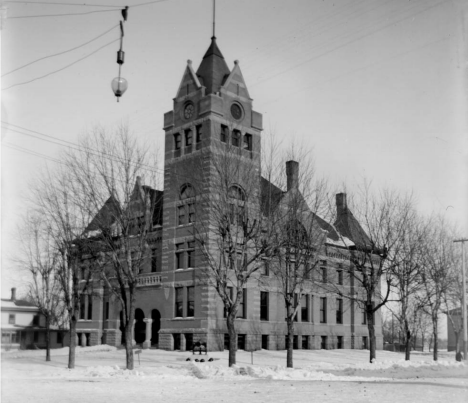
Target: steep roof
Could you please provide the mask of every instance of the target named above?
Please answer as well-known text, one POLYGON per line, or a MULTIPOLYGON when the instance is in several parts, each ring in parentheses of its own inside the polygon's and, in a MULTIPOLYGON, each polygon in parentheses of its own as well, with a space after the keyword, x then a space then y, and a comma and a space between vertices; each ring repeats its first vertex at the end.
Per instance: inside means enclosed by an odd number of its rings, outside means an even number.
POLYGON ((223 84, 226 78, 231 73, 221 52, 216 43, 216 37, 211 37, 211 43, 196 73, 199 78, 202 85, 206 87, 206 94, 209 94, 217 92, 223 84))
POLYGON ((265 216, 269 216, 270 212, 275 209, 283 197, 284 196, 284 192, 265 178, 261 176, 261 199, 260 197, 261 202, 261 206, 262 212, 265 216))
POLYGON ((115 222, 115 218, 120 212, 120 207, 117 201, 113 195, 111 195, 90 223, 85 230, 85 232, 89 232, 99 230, 103 228, 108 228, 115 222))
POLYGON ((5 299, 1 299, 1 305, 3 308, 24 307, 32 307, 37 308, 34 304, 26 300, 17 300, 5 299))
POLYGON ((357 247, 366 248, 372 248, 372 243, 370 239, 357 220, 349 209, 346 203, 346 195, 344 195, 344 202, 339 203, 337 198, 337 218, 334 224, 335 227, 341 235, 347 238, 353 242, 357 247))

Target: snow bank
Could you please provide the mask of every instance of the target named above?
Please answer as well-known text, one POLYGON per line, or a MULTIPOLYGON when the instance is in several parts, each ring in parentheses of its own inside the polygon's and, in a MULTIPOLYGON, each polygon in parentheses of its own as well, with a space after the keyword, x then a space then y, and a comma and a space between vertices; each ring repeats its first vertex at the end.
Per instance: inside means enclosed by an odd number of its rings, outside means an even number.
MULTIPOLYGON (((32 358, 41 357, 45 356, 46 352, 44 349, 40 349, 36 350, 11 350, 7 352, 2 352, 2 356, 5 356, 9 358, 32 358)), ((112 346, 106 345, 96 345, 98 346, 84 347, 76 347, 75 351, 77 355, 89 353, 102 352, 108 352, 115 351, 118 349, 112 346)), ((55 349, 51 349, 50 353, 51 357, 58 356, 68 356, 69 352, 69 347, 65 347, 63 348, 55 349)))
POLYGON ((192 375, 200 379, 213 379, 215 378, 230 379, 241 377, 245 379, 258 379, 281 380, 303 380, 326 381, 354 381, 358 380, 369 381, 375 380, 381 381, 383 378, 377 378, 363 377, 361 378, 345 376, 339 376, 312 369, 305 369, 287 368, 279 366, 274 367, 252 366, 239 366, 235 365, 231 367, 219 367, 215 365, 205 364, 201 364, 190 362, 189 367, 192 375))

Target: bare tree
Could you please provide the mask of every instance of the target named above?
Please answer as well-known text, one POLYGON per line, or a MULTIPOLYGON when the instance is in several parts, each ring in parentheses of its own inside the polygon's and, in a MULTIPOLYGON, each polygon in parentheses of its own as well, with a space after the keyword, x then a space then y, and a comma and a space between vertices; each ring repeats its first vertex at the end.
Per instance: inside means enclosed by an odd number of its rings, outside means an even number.
POLYGON ((426 234, 423 253, 424 261, 424 268, 421 272, 422 293, 418 294, 418 298, 423 310, 430 316, 432 323, 433 353, 433 358, 436 362, 438 358, 438 326, 439 315, 443 306, 444 297, 450 290, 453 280, 455 269, 455 254, 453 241, 453 237, 447 222, 441 217, 437 217, 431 220, 430 230, 426 234))
POLYGON ((400 265, 404 255, 403 241, 407 230, 407 221, 414 210, 411 196, 398 194, 394 191, 385 189, 373 194, 369 183, 365 183, 360 190, 354 194, 354 208, 355 216, 348 207, 346 194, 337 194, 337 215, 334 225, 337 231, 337 236, 342 248, 346 249, 350 260, 350 267, 348 273, 350 283, 355 291, 351 293, 344 293, 342 289, 335 284, 328 282, 321 285, 325 290, 339 295, 355 303, 363 309, 369 333, 369 340, 370 362, 373 362, 376 356, 375 314, 390 298, 393 285, 393 279, 392 275, 394 268, 400 265))
POLYGON ((418 216, 414 210, 406 215, 406 224, 399 242, 400 246, 396 249, 396 253, 392 258, 395 263, 391 265, 392 271, 393 292, 398 304, 398 308, 395 314, 401 325, 404 337, 405 351, 405 360, 410 360, 411 347, 417 318, 417 313, 420 308, 416 295, 421 291, 421 271, 424 265, 423 259, 423 251, 425 238, 425 234, 428 229, 427 223, 418 216))
POLYGON ((89 271, 102 280, 109 291, 119 300, 123 312, 122 323, 125 335, 126 363, 127 369, 133 369, 134 365, 133 358, 132 331, 135 313, 134 308, 135 296, 139 275, 150 251, 148 243, 148 237, 153 227, 153 215, 158 194, 152 187, 143 184, 143 173, 148 183, 156 183, 156 176, 154 157, 149 148, 140 144, 129 132, 127 126, 121 126, 111 134, 98 127, 80 140, 80 149, 69 152, 64 161, 66 165, 73 191, 70 198, 72 203, 92 218, 81 237, 74 242, 79 258, 90 258, 89 271))
MULTIPOLYGON (((208 148, 202 149, 181 167, 168 171, 171 180, 180 185, 180 195, 189 211, 186 212, 192 226, 190 231, 198 250, 197 273, 198 284, 213 288, 223 303, 229 340, 229 366, 236 364, 237 337, 236 318, 244 315, 239 310, 244 297, 244 289, 257 272, 264 267, 264 259, 271 255, 272 245, 269 241, 274 227, 264 214, 262 203, 262 180, 256 160, 250 157, 250 152, 235 144, 221 143, 208 148)), ((232 126, 231 132, 236 128, 232 126)))
POLYGON ((56 323, 60 312, 60 287, 56 272, 60 257, 54 243, 54 239, 51 233, 51 229, 43 217, 31 215, 30 214, 24 217, 23 223, 19 229, 19 233, 21 253, 21 257, 17 259, 22 268, 27 271, 29 279, 28 284, 28 298, 38 309, 45 319, 46 339, 46 361, 50 361, 50 327, 56 323))
POLYGON ((80 313, 80 301, 81 293, 87 290, 89 283, 89 278, 81 278, 76 244, 84 235, 84 230, 90 218, 87 211, 74 203, 70 195, 74 193, 72 178, 69 171, 61 164, 54 170, 46 169, 39 174, 31 186, 30 210, 39 215, 47 222, 47 232, 56 257, 55 277, 59 284, 62 308, 67 312, 67 318, 70 334, 70 345, 68 361, 68 369, 75 368, 76 326, 80 313))
POLYGON ((277 225, 274 237, 270 239, 274 246, 272 255, 268 261, 269 269, 273 274, 273 278, 279 294, 283 297, 286 311, 287 333, 287 367, 293 368, 293 348, 294 326, 295 319, 301 306, 302 299, 306 292, 310 292, 313 284, 313 274, 319 262, 319 255, 326 240, 327 233, 320 224, 324 221, 318 216, 327 204, 327 184, 325 180, 317 180, 310 151, 295 152, 293 148, 288 155, 289 159, 286 163, 286 170, 279 171, 279 185, 287 189, 274 211, 269 214, 276 218, 272 221, 277 225))

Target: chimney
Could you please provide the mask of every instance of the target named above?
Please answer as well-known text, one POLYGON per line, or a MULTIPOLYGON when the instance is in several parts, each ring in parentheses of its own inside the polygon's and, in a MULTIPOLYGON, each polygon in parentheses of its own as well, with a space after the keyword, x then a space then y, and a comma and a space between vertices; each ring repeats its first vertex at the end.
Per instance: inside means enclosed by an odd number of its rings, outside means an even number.
POLYGON ((338 193, 337 195, 336 193, 336 199, 337 215, 339 218, 339 216, 347 211, 347 206, 346 193, 338 193))
POLYGON ((12 301, 16 301, 16 288, 11 288, 11 299, 12 301))
POLYGON ((298 186, 299 162, 291 160, 286 162, 287 187, 287 191, 298 188, 298 186))

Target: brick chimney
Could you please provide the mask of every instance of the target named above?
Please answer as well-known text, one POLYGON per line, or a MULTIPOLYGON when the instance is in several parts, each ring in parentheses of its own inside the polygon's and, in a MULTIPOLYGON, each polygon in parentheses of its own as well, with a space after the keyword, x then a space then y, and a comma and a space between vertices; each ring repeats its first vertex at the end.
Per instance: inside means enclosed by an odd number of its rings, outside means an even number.
POLYGON ((286 162, 287 187, 287 191, 289 191, 293 189, 297 189, 299 184, 298 185, 299 164, 298 162, 291 160, 286 162))
POLYGON ((12 301, 16 301, 16 288, 11 288, 11 299, 12 301))
POLYGON ((336 193, 336 199, 337 215, 339 218, 339 216, 347 211, 347 204, 346 193, 338 193, 337 195, 336 193))

